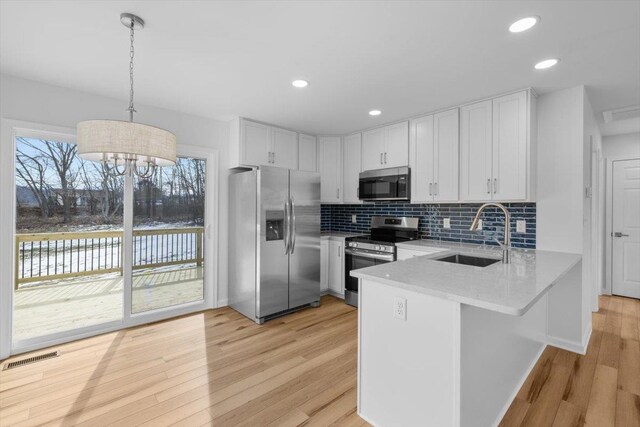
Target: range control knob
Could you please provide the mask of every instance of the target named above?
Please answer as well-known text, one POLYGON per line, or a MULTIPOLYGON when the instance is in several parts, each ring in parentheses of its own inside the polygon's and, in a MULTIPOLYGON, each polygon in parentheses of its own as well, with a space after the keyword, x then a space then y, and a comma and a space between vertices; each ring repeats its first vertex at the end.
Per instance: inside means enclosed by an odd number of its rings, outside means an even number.
POLYGON ((376 247, 375 245, 375 250, 381 251, 379 250, 381 250, 381 246, 377 245, 376 247))
POLYGON ((351 248, 352 247, 356 247, 357 249, 358 245, 358 244, 354 242, 350 243, 351 248))

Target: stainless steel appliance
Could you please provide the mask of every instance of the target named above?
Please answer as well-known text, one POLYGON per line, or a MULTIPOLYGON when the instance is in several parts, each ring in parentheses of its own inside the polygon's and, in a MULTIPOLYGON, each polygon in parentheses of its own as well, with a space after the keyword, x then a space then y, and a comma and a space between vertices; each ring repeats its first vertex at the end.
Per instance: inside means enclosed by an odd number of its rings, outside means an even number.
POLYGON ((360 200, 410 200, 410 170, 407 166, 399 168, 390 168, 366 171, 359 174, 359 183, 358 194, 360 200))
POLYGON ((229 306, 258 323, 307 305, 318 306, 320 298, 320 177, 318 173, 303 172, 274 167, 263 166, 258 169, 231 175, 229 181, 229 306))
POLYGON ((399 217, 372 217, 370 227, 370 236, 359 236, 347 238, 345 242, 345 300, 347 304, 357 307, 358 303, 358 279, 350 276, 350 272, 357 269, 395 261, 396 257, 396 250, 395 243, 405 241, 417 239, 419 234, 418 230, 419 218, 399 217))

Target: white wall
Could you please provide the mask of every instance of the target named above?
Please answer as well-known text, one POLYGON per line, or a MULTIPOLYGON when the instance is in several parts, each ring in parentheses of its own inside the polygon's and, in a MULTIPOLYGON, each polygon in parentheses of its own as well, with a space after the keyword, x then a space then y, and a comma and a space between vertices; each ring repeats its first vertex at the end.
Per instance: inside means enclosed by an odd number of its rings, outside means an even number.
POLYGON ((602 148, 604 157, 609 158, 627 158, 640 157, 640 133, 630 133, 626 134, 607 136, 603 137, 602 148))
POLYGON ((583 331, 583 339, 587 339, 591 328, 591 305, 594 293, 591 269, 591 200, 585 197, 585 185, 591 185, 591 135, 599 137, 591 109, 583 85, 573 88, 557 91, 540 96, 537 105, 538 128, 537 151, 538 164, 537 183, 537 248, 543 250, 577 253, 583 255, 582 270, 582 285, 558 297, 565 300, 560 302, 567 306, 579 303, 582 311, 580 330, 583 331))
MULTIPOLYGON (((0 75, 0 118, 11 119, 63 127, 74 128, 79 121, 90 119, 112 119, 127 120, 127 114, 124 110, 128 101, 94 95, 5 75, 0 75)), ((226 305, 227 295, 227 243, 228 157, 228 146, 229 126, 226 122, 174 112, 169 110, 141 105, 135 105, 138 112, 135 117, 136 121, 153 125, 175 132, 179 144, 181 143, 217 149, 219 153, 218 178, 219 205, 218 274, 218 302, 226 305)), ((123 95, 127 95, 126 87, 123 87, 123 95)))

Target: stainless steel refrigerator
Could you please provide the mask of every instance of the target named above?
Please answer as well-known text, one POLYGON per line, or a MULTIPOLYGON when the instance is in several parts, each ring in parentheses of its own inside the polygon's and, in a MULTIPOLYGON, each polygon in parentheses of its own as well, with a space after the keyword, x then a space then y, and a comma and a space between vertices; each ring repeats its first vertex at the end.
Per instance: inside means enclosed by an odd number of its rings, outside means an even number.
POLYGON ((297 171, 274 167, 265 166, 229 176, 229 306, 258 323, 305 306, 318 306, 320 298, 320 176, 316 173, 297 171))

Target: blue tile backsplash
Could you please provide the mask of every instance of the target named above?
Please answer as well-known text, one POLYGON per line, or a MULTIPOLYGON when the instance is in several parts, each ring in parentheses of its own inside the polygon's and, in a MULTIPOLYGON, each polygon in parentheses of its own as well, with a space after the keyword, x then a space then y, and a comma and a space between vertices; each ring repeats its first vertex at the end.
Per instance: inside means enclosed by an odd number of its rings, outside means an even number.
MULTIPOLYGON (((504 216, 498 208, 487 208, 483 214, 483 230, 476 232, 468 231, 474 216, 481 204, 412 204, 404 202, 377 202, 372 204, 332 205, 321 205, 321 231, 334 231, 364 233, 368 233, 370 222, 372 216, 399 216, 418 217, 421 238, 466 243, 497 245, 494 239, 503 240, 504 226, 504 216), (443 218, 450 218, 451 229, 443 229, 443 218), (357 215, 357 222, 352 224, 352 215, 357 215)), ((511 214, 511 239, 513 247, 535 249, 536 245, 536 203, 504 203, 511 214), (526 220, 526 233, 516 233, 516 220, 526 220)))

